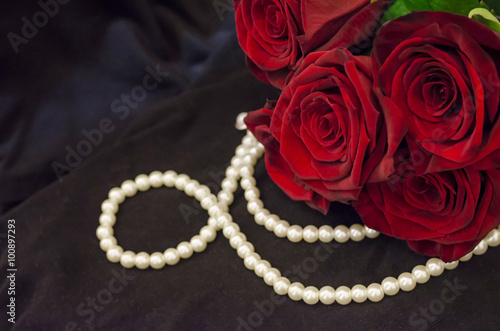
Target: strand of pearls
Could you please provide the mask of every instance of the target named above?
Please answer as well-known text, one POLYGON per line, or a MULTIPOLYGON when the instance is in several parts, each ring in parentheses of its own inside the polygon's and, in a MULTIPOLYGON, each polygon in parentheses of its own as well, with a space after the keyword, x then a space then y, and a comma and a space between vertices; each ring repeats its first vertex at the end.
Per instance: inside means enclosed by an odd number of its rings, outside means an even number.
MULTIPOLYGON (((170 170, 163 173, 156 171, 148 175, 139 175, 133 180, 125 180, 120 187, 113 188, 109 191, 108 198, 101 205, 102 212, 96 234, 109 261, 120 264, 126 268, 136 267, 140 269, 152 268, 161 269, 166 265, 173 266, 183 259, 189 259, 194 252, 199 253, 205 250, 208 244, 216 238, 216 232, 220 230, 243 261, 246 268, 252 270, 280 295, 287 295, 294 301, 302 301, 311 305, 320 302, 326 305, 336 302, 344 306, 352 302, 361 303, 367 301, 378 302, 386 296, 392 296, 401 291, 411 291, 419 284, 425 283, 433 276, 439 276, 446 270, 456 269, 460 261, 446 263, 436 258, 429 259, 426 264, 414 267, 411 272, 404 272, 396 278, 388 276, 379 283, 373 283, 367 286, 359 284, 352 287, 340 286, 335 289, 329 285, 319 289, 313 286, 306 286, 299 282, 292 283, 267 261, 262 259, 228 212, 229 205, 233 202, 239 179, 245 192, 248 211, 254 215, 256 223, 263 226, 280 238, 286 238, 293 242, 305 241, 311 243, 319 240, 326 243, 335 240, 341 244, 350 240, 359 241, 365 238, 376 238, 380 233, 358 223, 349 228, 341 225, 334 228, 327 226, 317 227, 310 225, 303 228, 297 225, 291 225, 265 209, 253 176, 255 164, 264 152, 263 146, 248 132, 237 149, 230 165, 226 170, 226 177, 221 184, 222 190, 215 196, 208 187, 184 174, 178 174, 170 170), (181 242, 176 247, 153 253, 125 251, 118 244, 113 231, 119 206, 128 197, 132 197, 139 191, 145 191, 164 186, 182 191, 198 200, 202 208, 208 212, 209 216, 207 225, 188 241, 181 242)), ((472 252, 459 260, 463 262, 468 261, 474 255, 483 255, 489 247, 500 246, 500 227, 491 231, 485 239, 480 242, 472 252)))
POLYGON ((211 215, 219 215, 231 221, 231 217, 227 212, 228 208, 227 204, 218 203, 217 197, 211 193, 210 188, 183 174, 180 175, 170 170, 163 173, 157 171, 153 172, 148 176, 143 174, 136 177, 134 181, 130 180, 124 181, 121 186, 113 188, 109 191, 108 199, 103 202, 101 206, 102 213, 99 219, 100 224, 96 231, 96 235, 100 241, 100 248, 106 252, 108 260, 115 263, 120 262, 123 267, 128 268, 136 267, 140 269, 151 267, 155 269, 160 269, 167 265, 175 265, 182 259, 189 259, 194 252, 199 253, 204 251, 209 243, 215 240, 217 232, 221 228, 214 217, 210 217, 207 225, 201 228, 198 235, 193 236, 190 240, 181 242, 174 248, 169 248, 162 252, 157 252, 150 254, 145 252, 135 253, 131 251, 124 251, 113 235, 113 226, 116 221, 116 214, 120 204, 124 202, 126 198, 133 197, 139 191, 146 191, 152 188, 158 188, 164 186, 183 191, 189 196, 193 197, 200 202, 201 207, 211 215))
POLYGON ((366 238, 374 239, 379 236, 379 232, 360 224, 354 224, 348 228, 344 225, 339 225, 334 228, 328 225, 324 225, 319 228, 313 225, 309 225, 303 228, 299 225, 292 225, 275 214, 271 214, 269 210, 265 208, 263 202, 259 199, 260 195, 260 191, 256 186, 256 181, 253 176, 255 163, 265 150, 261 144, 255 144, 256 140, 251 136, 249 140, 244 140, 244 144, 236 149, 236 156, 232 159, 231 164, 236 167, 240 165, 241 185, 245 192, 244 196, 247 201, 247 209, 250 214, 254 215, 254 219, 257 224, 265 227, 268 231, 273 232, 278 238, 286 238, 290 241, 296 243, 302 240, 309 243, 313 243, 319 240, 324 243, 329 243, 334 240, 340 243, 346 243, 349 239, 358 242, 366 238), (238 158, 238 153, 243 154, 243 158, 238 158), (246 145, 245 142, 249 143, 253 143, 256 145, 246 145), (245 150, 245 145, 250 148, 245 150), (253 155, 257 155, 255 159, 253 155))

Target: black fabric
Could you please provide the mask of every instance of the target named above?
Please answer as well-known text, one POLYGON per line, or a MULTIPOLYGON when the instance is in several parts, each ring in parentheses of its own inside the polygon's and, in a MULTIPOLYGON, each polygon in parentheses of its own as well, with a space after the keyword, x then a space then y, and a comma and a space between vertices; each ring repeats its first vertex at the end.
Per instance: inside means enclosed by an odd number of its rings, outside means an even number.
POLYGON ((143 1, 95 1, 43 0, 38 3, 29 1, 0 4, 1 21, 0 28, 2 37, 0 45, 1 92, 0 107, 0 213, 82 164, 96 152, 114 141, 139 113, 144 113, 161 100, 180 93, 213 72, 230 68, 241 55, 232 59, 229 53, 224 62, 218 60, 234 30, 231 20, 224 20, 232 13, 224 8, 222 12, 214 10, 211 0, 198 1, 195 6, 178 1, 168 6, 162 3, 143 1), (75 152, 82 140, 88 140, 84 133, 97 129, 102 118, 110 118, 114 129, 92 145, 92 152, 80 158, 68 156, 75 152), (149 79, 146 84, 158 86, 147 91, 145 96, 133 88, 141 86, 146 75, 157 70, 162 73, 157 79, 149 79))
MULTIPOLYGON (((500 249, 495 248, 409 292, 375 303, 323 306, 311 306, 274 295, 273 290, 244 265, 221 232, 203 253, 161 270, 127 270, 107 260, 95 236, 101 204, 110 189, 139 174, 172 169, 196 179, 217 191, 232 156, 244 133, 233 128, 237 114, 259 108, 267 98, 277 97, 277 92, 250 75, 238 46, 230 7, 224 1, 169 2, 123 1, 73 1, 63 6, 38 34, 15 53, 7 38, 2 39, 1 55, 2 75, 0 126, 1 200, 7 213, 0 218, 2 238, 0 305, 5 308, 9 300, 7 274, 7 220, 16 219, 16 324, 10 324, 2 308, 0 330, 98 330, 299 329, 393 329, 499 329, 500 249), (87 137, 81 132, 96 129, 105 117, 117 128, 103 135, 102 141, 59 181, 51 164, 66 162, 67 146, 74 148, 87 137), (110 106, 123 93, 130 93, 158 63, 165 79, 122 121, 110 106)), ((368 284, 409 270, 427 259, 411 252, 404 242, 383 236, 358 243, 336 244, 293 244, 256 225, 247 211, 242 189, 237 190, 230 212, 259 254, 296 281, 315 286, 368 284)), ((173 189, 161 188, 142 193, 120 205, 114 234, 125 249, 150 252, 161 251, 195 235, 208 219, 195 200, 173 189)), ((360 220, 351 207, 335 204, 326 218, 299 202, 291 202, 269 178, 261 160, 255 174, 266 207, 281 217, 297 224, 352 224, 360 220)), ((2 3, 2 36, 11 31, 20 34, 23 16, 29 17, 41 9, 35 2, 2 3)))

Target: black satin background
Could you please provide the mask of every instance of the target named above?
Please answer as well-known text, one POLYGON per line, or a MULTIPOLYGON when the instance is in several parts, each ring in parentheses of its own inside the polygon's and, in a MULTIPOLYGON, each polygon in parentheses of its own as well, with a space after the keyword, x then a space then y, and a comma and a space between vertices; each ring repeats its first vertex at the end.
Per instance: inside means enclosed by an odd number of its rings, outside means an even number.
MULTIPOLYGON (((30 19, 41 8, 36 2, 6 1, 0 5, 0 201, 5 214, 1 218, 1 234, 5 234, 8 219, 16 219, 17 266, 16 289, 17 317, 13 328, 2 308, 0 330, 83 330, 304 329, 467 329, 499 329, 500 249, 496 248, 465 263, 409 293, 402 293, 378 303, 323 306, 310 306, 283 298, 277 301, 271 288, 246 268, 222 234, 202 253, 176 266, 159 270, 125 270, 118 264, 109 263, 100 249, 95 234, 101 205, 109 189, 138 174, 170 169, 185 173, 216 190, 243 134, 233 128, 237 114, 260 107, 267 97, 277 97, 277 91, 253 78, 246 67, 235 37, 233 14, 226 1, 166 2, 142 1, 72 1, 60 6, 59 11, 27 44, 21 44, 16 55, 7 37, 9 32, 21 34, 23 15, 30 19), (68 146, 73 149, 86 138, 82 131, 96 129, 105 117, 115 126, 75 169, 58 181, 52 166, 54 161, 64 164, 68 146), (123 120, 112 108, 113 102, 142 84, 148 68, 157 67, 167 75, 123 120), (465 286, 453 300, 441 299, 449 281, 465 286), (89 301, 98 298, 95 306, 89 301)), ((230 211, 259 254, 283 271, 290 271, 289 277, 314 286, 369 284, 390 275, 395 276, 427 260, 410 251, 403 242, 385 237, 341 245, 291 244, 253 223, 240 188, 230 211)), ((120 207, 115 234, 124 249, 152 252, 165 249, 191 237, 206 223, 207 216, 192 199, 175 190, 162 188, 139 194, 120 207), (192 215, 187 218, 182 216, 181 207, 191 206, 192 215)), ((272 182, 259 161, 255 175, 266 206, 282 217, 298 224, 348 224, 360 221, 350 207, 335 204, 327 218, 309 209, 304 204, 290 201, 272 182)), ((2 235, 0 305, 7 305, 6 261, 6 238, 2 235)))

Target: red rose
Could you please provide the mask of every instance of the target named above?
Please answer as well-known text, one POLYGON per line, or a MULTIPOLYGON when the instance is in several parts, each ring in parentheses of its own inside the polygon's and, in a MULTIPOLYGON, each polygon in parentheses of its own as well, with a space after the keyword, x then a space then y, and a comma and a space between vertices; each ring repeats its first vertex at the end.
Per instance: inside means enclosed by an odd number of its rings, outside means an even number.
POLYGON ((276 104, 270 103, 263 109, 250 113, 246 120, 246 124, 256 137, 266 148, 266 163, 270 176, 289 196, 296 200, 304 200, 314 207, 326 213, 330 201, 349 202, 357 198, 365 182, 386 180, 393 171, 393 155, 402 139, 406 129, 400 122, 404 122, 392 108, 371 91, 373 83, 370 58, 365 56, 354 57, 346 49, 335 49, 327 52, 318 52, 309 54, 282 93, 276 104), (390 112, 395 114, 384 120, 384 112, 390 112))
POLYGON ((363 191, 353 205, 367 226, 388 235, 407 240, 410 248, 421 254, 440 257, 445 262, 455 261, 468 253, 493 229, 500 224, 500 171, 496 169, 482 171, 469 167, 436 173, 416 174, 412 165, 403 163, 398 166, 398 171, 386 182, 366 184, 363 191))
POLYGON ((500 61, 500 33, 464 16, 441 12, 415 12, 385 24, 379 31, 375 39, 372 53, 378 85, 384 94, 396 103, 403 112, 409 123, 409 133, 407 139, 414 160, 415 170, 419 173, 434 172, 460 168, 476 163, 476 169, 486 169, 500 166, 500 124, 499 119, 500 81, 499 77, 500 61))
POLYGON ((339 46, 346 47, 364 43, 374 35, 378 22, 390 0, 379 0, 372 4, 367 0, 351 0, 321 1, 299 0, 235 0, 235 10, 236 26, 239 42, 247 57, 247 63, 255 76, 267 83, 279 88, 283 88, 290 73, 296 69, 304 55, 318 48, 322 50, 332 49, 339 46))
POLYGON ((297 35, 302 33, 300 17, 300 4, 293 0, 243 0, 235 2, 236 27, 240 44, 247 57, 247 62, 251 70, 259 79, 278 87, 282 87, 291 68, 295 67, 297 60, 302 56, 300 48, 296 39, 297 35))

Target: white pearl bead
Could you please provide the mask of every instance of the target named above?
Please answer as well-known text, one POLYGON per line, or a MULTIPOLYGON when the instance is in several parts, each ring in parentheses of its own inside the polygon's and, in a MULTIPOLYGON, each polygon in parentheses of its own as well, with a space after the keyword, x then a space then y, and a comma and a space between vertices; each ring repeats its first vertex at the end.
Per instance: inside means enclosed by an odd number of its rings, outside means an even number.
POLYGON ((205 240, 208 243, 212 242, 215 240, 216 236, 217 235, 216 230, 213 226, 208 225, 203 227, 202 228, 200 231, 200 236, 202 236, 205 240))
POLYGON ((151 185, 150 181, 148 176, 144 174, 140 174, 142 175, 138 175, 135 179, 135 182, 139 191, 146 191, 150 189, 151 185))
POLYGON ((398 281, 400 289, 404 291, 410 291, 414 289, 416 285, 416 281, 414 277, 411 273, 407 272, 403 272, 398 278, 398 281))
POLYGON ((196 235, 191 238, 190 243, 193 249, 193 251, 198 253, 202 252, 206 249, 207 245, 207 243, 205 239, 201 236, 200 235, 196 235))
POLYGON ((454 269, 458 266, 459 262, 460 261, 455 261, 451 262, 445 263, 444 264, 445 269, 449 270, 453 270, 454 269))
POLYGON ((273 286, 274 291, 279 295, 285 295, 288 293, 288 289, 290 285, 290 281, 288 278, 284 277, 279 277, 275 282, 273 286))
MULTIPOLYGON (((257 160, 255 157, 255 156, 249 154, 249 152, 244 156, 243 157, 243 162, 247 165, 253 165, 255 164, 257 160)), ((245 174, 241 173, 241 170, 240 173, 241 174, 243 175, 243 178, 247 178, 252 177, 253 173, 252 171, 252 175, 249 175, 245 170, 245 174)))
POLYGON ((273 286, 277 279, 281 277, 281 274, 279 270, 275 268, 269 268, 264 275, 264 277, 263 277, 266 284, 270 286, 273 286))
MULTIPOLYGON (((242 157, 244 164, 241 166, 248 166, 254 170, 256 164, 258 160, 258 158, 254 152, 253 152, 255 149, 255 147, 250 147, 252 148, 248 149, 247 154, 242 157)), ((252 173, 252 174, 247 177, 253 177, 253 171, 252 173)), ((242 178, 246 178, 246 175, 245 177, 242 178)))
POLYGON ((303 291, 303 301, 307 304, 312 305, 316 304, 319 300, 319 291, 316 287, 312 286, 307 286, 303 291))
POLYGON ((194 180, 190 180, 186 185, 184 189, 184 191, 187 196, 189 196, 193 197, 196 191, 196 190, 200 188, 200 185, 198 181, 194 180))
POLYGON ((247 205, 247 209, 250 214, 254 215, 263 208, 263 202, 260 200, 251 200, 247 205))
POLYGON ((113 228, 108 226, 101 225, 97 228, 96 233, 97 238, 101 240, 113 236, 114 232, 113 228))
MULTIPOLYGON (((243 178, 247 178, 253 176, 254 172, 254 168, 252 166, 246 165, 241 167, 239 172, 243 178)), ((246 161, 246 157, 244 157, 244 161, 246 161)), ((254 163, 253 158, 252 159, 253 162, 250 163, 254 163)))
POLYGON ((115 214, 112 214, 104 213, 100 215, 99 219, 99 223, 102 225, 108 226, 112 227, 116 222, 116 218, 115 214))
POLYGON ((256 181, 254 177, 244 177, 246 178, 242 178, 240 183, 241 187, 245 190, 253 188, 256 186, 256 181))
POLYGON ((471 252, 467 254, 458 260, 461 262, 466 262, 470 260, 474 255, 474 254, 475 253, 471 252))
POLYGON ((107 251, 108 250, 112 247, 116 245, 117 245, 117 240, 115 237, 111 236, 100 240, 100 247, 103 251, 107 251))
POLYGON ((231 237, 230 240, 230 244, 232 248, 237 249, 244 243, 246 242, 246 237, 243 233, 239 232, 231 237))
POLYGON ((239 168, 243 163, 243 160, 241 156, 237 156, 236 154, 231 160, 231 166, 235 168, 239 168))
POLYGON ((134 252, 130 251, 125 251, 121 256, 120 260, 120 264, 125 268, 131 268, 135 266, 135 259, 136 255, 134 252))
POLYGON ((281 219, 276 215, 273 214, 268 216, 264 224, 265 228, 269 231, 273 232, 279 220, 281 219))
POLYGON ((254 246, 248 241, 244 243, 237 248, 237 253, 239 257, 243 259, 247 256, 254 252, 254 246))
POLYGON ((103 213, 112 214, 116 214, 119 208, 117 203, 108 199, 109 200, 105 200, 101 205, 101 210, 103 213))
POLYGON ((206 197, 211 195, 210 189, 208 187, 204 185, 200 185, 200 188, 197 189, 194 194, 195 199, 199 201, 203 200, 206 197))
POLYGON ((343 225, 339 225, 334 228, 334 238, 336 241, 340 243, 344 243, 348 241, 350 236, 349 228, 343 225))
POLYGON ((302 237, 303 229, 298 225, 293 225, 289 227, 287 231, 287 236, 288 240, 295 243, 299 242, 304 238, 302 237))
MULTIPOLYGON (((222 213, 226 211, 226 207, 225 209, 222 204, 218 203, 216 203, 214 204, 208 208, 208 214, 212 217, 217 217, 221 215, 222 213)), ((205 199, 207 199, 206 197, 205 199)))
POLYGON ((183 259, 187 259, 191 257, 193 253, 193 249, 191 244, 188 242, 184 241, 184 242, 179 243, 177 247, 177 252, 178 250, 179 256, 183 259))
POLYGON ((257 212, 254 216, 255 222, 259 225, 264 225, 270 213, 267 209, 261 209, 261 210, 257 212))
POLYGON ((219 230, 223 228, 221 227, 219 227, 217 223, 217 219, 213 217, 209 217, 207 224, 210 226, 211 226, 218 231, 219 230))
MULTIPOLYGON (((251 148, 249 153, 250 153, 243 157, 243 161, 247 163, 251 169, 252 170, 252 174, 250 176, 251 178, 254 174, 255 168, 256 163, 257 165, 258 158, 256 155, 251 153, 252 150, 251 148)), ((242 178, 246 178, 246 173, 242 173, 245 177, 242 178)), ((260 152, 258 152, 262 155, 264 153, 260 152)))
POLYGON ((164 254, 163 254, 159 252, 155 252, 151 254, 150 259, 150 264, 153 269, 160 269, 164 267, 165 265, 165 259, 164 254))
POLYGON ((264 260, 260 260, 255 264, 254 271, 257 276, 262 277, 266 274, 269 269, 271 269, 271 265, 268 261, 264 260))
POLYGON ((188 176, 184 174, 179 174, 176 179, 174 184, 176 189, 182 191, 183 191, 190 180, 189 176, 188 176))
POLYGON ((303 230, 302 236, 303 236, 304 241, 309 242, 307 243, 312 243, 318 240, 319 232, 317 227, 312 225, 307 225, 303 230))
POLYGON ((122 203, 125 199, 125 194, 122 189, 118 187, 114 187, 109 191, 108 196, 109 200, 110 200, 118 204, 122 203))
POLYGON ((218 227, 223 228, 233 223, 233 220, 231 214, 225 212, 216 218, 218 227))
POLYGON ((323 286, 319 291, 319 299, 322 303, 326 305, 330 305, 334 303, 335 301, 335 291, 333 287, 329 286, 323 286))
POLYGON ((386 277, 382 282, 381 284, 386 295, 391 296, 395 295, 399 292, 400 288, 399 283, 397 279, 393 277, 386 277))
POLYGON ((366 237, 372 239, 373 239, 379 236, 381 234, 378 231, 367 227, 366 225, 364 228, 366 237))
POLYGON ((355 302, 360 303, 367 301, 368 295, 367 289, 364 285, 358 284, 354 286, 353 287, 351 291, 352 300, 355 302))
POLYGON ((257 147, 253 147, 249 149, 248 154, 255 158, 256 159, 260 158, 262 155, 262 149, 257 147))
POLYGON ((349 231, 350 233, 350 237, 353 241, 358 242, 363 240, 365 236, 365 231, 364 226, 363 226, 359 224, 354 224, 350 227, 349 231))
POLYGON ((240 145, 235 149, 235 155, 239 157, 242 157, 247 154, 247 150, 246 146, 240 145))
POLYGON ((246 135, 242 140, 242 145, 249 147, 253 147, 255 144, 255 139, 250 135, 246 135))
POLYGON ((228 239, 229 239, 236 234, 240 232, 240 228, 239 225, 233 222, 231 222, 231 223, 224 227, 223 230, 223 235, 228 239))
POLYGON ((496 247, 500 245, 500 231, 496 229, 494 229, 486 236, 485 240, 490 247, 496 247))
POLYGON ((245 190, 244 196, 246 200, 252 200, 259 199, 260 195, 260 192, 258 188, 254 187, 245 190))
POLYGON ((175 171, 169 170, 163 174, 163 183, 166 187, 170 187, 170 188, 175 186, 175 182, 178 175, 175 171))
POLYGON ((238 186, 238 185, 236 180, 232 178, 224 178, 221 184, 221 188, 226 191, 235 192, 238 186))
POLYGON ((174 248, 168 248, 164 253, 165 260, 166 264, 167 264, 171 266, 177 264, 180 260, 180 256, 178 251, 174 248))
POLYGON ((243 112, 239 114, 238 115, 236 119, 235 126, 237 130, 243 130, 247 129, 247 127, 244 121, 246 117, 248 114, 247 112, 243 112))
POLYGON ((220 202, 225 204, 228 205, 232 204, 234 201, 234 195, 233 193, 229 191, 221 190, 222 191, 218 192, 217 197, 220 202))
POLYGON ((473 253, 475 255, 481 255, 485 253, 488 249, 488 243, 487 245, 486 241, 483 240, 474 248, 473 253))
MULTIPOLYGON (((222 212, 227 213, 228 213, 229 209, 228 205, 220 202, 218 202, 217 205, 221 208, 222 212)), ((215 198, 215 195, 214 196, 215 198)))
POLYGON ((276 236, 280 238, 284 238, 287 237, 287 232, 290 226, 290 225, 287 221, 281 220, 277 222, 274 228, 274 232, 276 236))
POLYGON ((217 200, 215 196, 211 194, 202 199, 200 202, 201 207, 206 210, 208 211, 213 205, 217 203, 217 200))
MULTIPOLYGON (((237 180, 239 177, 239 173, 238 168, 237 168, 233 166, 229 166, 226 170, 225 172, 226 178, 233 180, 237 180)), ((242 161, 243 163, 243 160, 242 161)))
POLYGON ((163 186, 163 173, 159 171, 152 171, 154 172, 150 173, 149 178, 150 183, 153 188, 158 188, 162 186, 163 186))
POLYGON ((430 278, 430 273, 426 266, 421 265, 417 265, 419 266, 415 266, 412 270, 412 273, 417 283, 422 284, 426 283, 430 278))
POLYGON ((426 266, 431 276, 440 276, 444 271, 445 270, 444 263, 442 260, 436 258, 432 258, 427 261, 426 266))
POLYGON ((334 238, 334 231, 332 227, 328 225, 324 225, 320 227, 318 231, 318 237, 320 241, 326 243, 330 243, 334 238))
POLYGON ((107 250, 106 255, 109 261, 113 263, 115 263, 119 262, 123 253, 123 248, 120 246, 116 245, 107 250))
POLYGON ((341 286, 336 289, 335 294, 336 300, 339 304, 344 305, 345 305, 349 304, 352 300, 352 296, 351 289, 345 286, 341 286))
POLYGON ((304 285, 298 282, 295 282, 291 284, 288 289, 288 294, 289 298, 295 301, 299 301, 303 299, 303 297, 304 285))
POLYGON ((373 302, 377 302, 381 301, 384 297, 384 292, 383 288, 380 284, 376 283, 372 283, 367 287, 368 299, 373 302))
POLYGON ((125 180, 121 185, 121 189, 122 189, 126 197, 133 197, 137 192, 137 186, 134 181, 130 180, 125 180))
POLYGON ((150 256, 148 253, 144 252, 136 253, 135 264, 138 269, 145 269, 149 267, 150 265, 150 256))
POLYGON ((248 255, 244 258, 244 264, 246 268, 250 270, 254 270, 255 268, 255 266, 261 259, 260 255, 254 252, 248 255))

